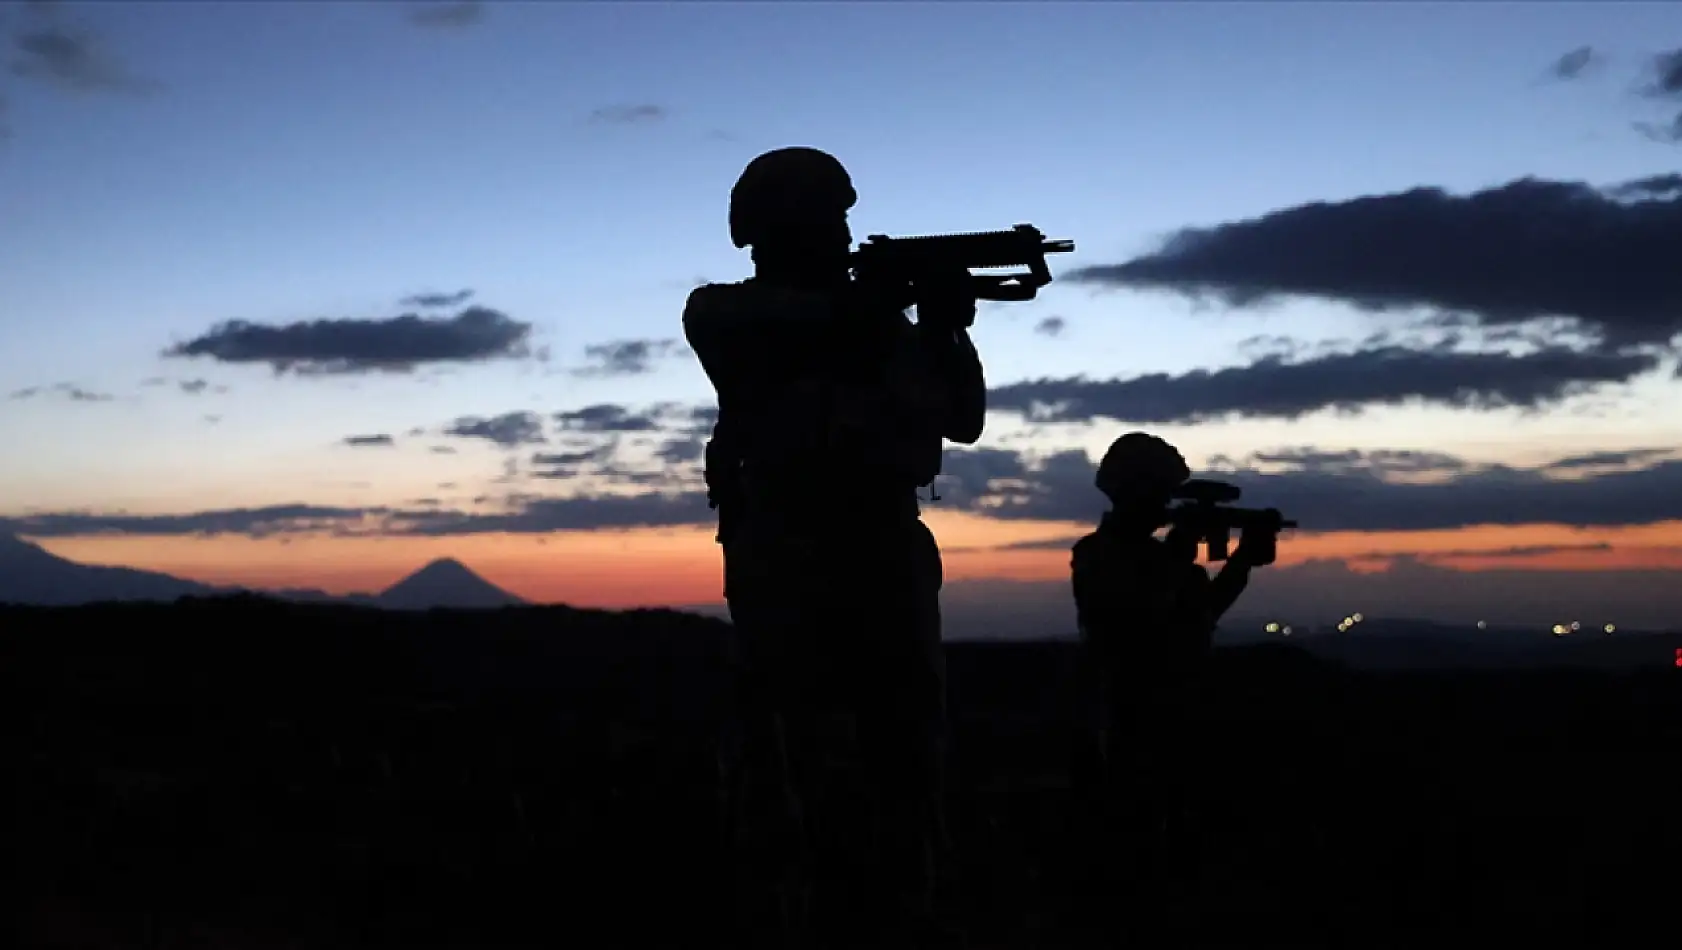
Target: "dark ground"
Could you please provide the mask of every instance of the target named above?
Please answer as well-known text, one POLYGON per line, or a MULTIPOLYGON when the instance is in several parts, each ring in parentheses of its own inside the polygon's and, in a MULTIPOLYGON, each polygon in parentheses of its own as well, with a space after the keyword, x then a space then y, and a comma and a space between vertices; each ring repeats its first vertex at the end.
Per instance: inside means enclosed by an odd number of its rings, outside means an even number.
MULTIPOLYGON (((0 610, 0 655, 12 703, 13 850, 23 947, 320 947, 708 946, 717 944, 728 875, 719 839, 715 729, 723 710, 721 623, 666 611, 608 614, 543 607, 488 613, 404 614, 237 599, 176 605, 0 610)), ((1180 908, 1168 945, 1350 942, 1368 946, 1468 938, 1581 940, 1621 933, 1665 940, 1682 842, 1682 673, 1355 674, 1279 646, 1219 651, 1212 675, 1195 807, 1202 827, 1198 879, 1165 905, 1180 908)), ((954 843, 944 900, 978 947, 1068 947, 1066 845, 1071 836, 1066 705, 1069 646, 957 644, 949 648, 954 727, 950 811, 954 843)))

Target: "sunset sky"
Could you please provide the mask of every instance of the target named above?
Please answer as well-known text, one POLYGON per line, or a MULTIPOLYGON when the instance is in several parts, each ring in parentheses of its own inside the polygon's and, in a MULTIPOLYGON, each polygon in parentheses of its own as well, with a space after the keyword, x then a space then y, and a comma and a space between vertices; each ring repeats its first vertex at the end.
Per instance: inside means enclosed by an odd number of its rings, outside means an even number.
POLYGON ((1068 544, 1102 512, 1091 461, 1115 435, 1142 427, 1304 524, 1254 590, 1255 608, 1341 614, 1353 592, 1391 614, 1542 621, 1569 609, 1682 627, 1682 390, 1675 349, 1682 321, 1682 23, 1671 4, 1036 4, 86 3, 0 4, 0 505, 0 525, 80 562, 132 565, 218 583, 372 591, 445 554, 530 599, 607 606, 717 602, 720 568, 696 468, 713 393, 679 338, 683 299, 699 280, 739 280, 751 264, 727 239, 727 191, 746 161, 772 147, 813 144, 843 159, 859 187, 854 234, 989 230, 1028 221, 1079 249, 1052 262, 1060 279, 1035 302, 984 307, 975 330, 994 405, 980 445, 951 449, 927 516, 944 548, 954 604, 1050 603, 1066 593, 1068 544))

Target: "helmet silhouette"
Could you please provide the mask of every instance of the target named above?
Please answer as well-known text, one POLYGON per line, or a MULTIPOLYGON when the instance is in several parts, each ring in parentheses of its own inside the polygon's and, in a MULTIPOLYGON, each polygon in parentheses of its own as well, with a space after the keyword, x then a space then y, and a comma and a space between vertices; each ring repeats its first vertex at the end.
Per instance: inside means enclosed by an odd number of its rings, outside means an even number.
POLYGON ((1133 499, 1166 500, 1192 473, 1180 452, 1163 439, 1143 432, 1130 432, 1118 438, 1106 452, 1098 467, 1095 481, 1096 487, 1114 502, 1133 499))
POLYGON ((746 247, 764 239, 769 231, 815 216, 822 217, 844 213, 856 203, 857 196, 849 174, 839 160, 825 152, 811 147, 786 147, 761 154, 748 164, 732 189, 729 212, 731 236, 736 248, 746 247))

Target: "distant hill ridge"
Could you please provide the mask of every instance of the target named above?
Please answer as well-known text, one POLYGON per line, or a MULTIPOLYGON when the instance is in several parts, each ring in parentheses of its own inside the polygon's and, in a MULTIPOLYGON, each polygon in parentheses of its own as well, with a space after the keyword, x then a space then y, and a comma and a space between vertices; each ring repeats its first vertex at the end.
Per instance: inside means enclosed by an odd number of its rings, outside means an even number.
POLYGON ((265 590, 205 584, 154 571, 82 564, 53 554, 38 545, 14 535, 0 534, 0 602, 44 606, 71 606, 106 601, 173 601, 185 596, 201 597, 250 591, 289 600, 354 604, 404 610, 421 610, 433 608, 484 609, 523 605, 527 602, 485 580, 455 558, 441 558, 426 565, 376 595, 356 594, 341 597, 310 589, 265 590))

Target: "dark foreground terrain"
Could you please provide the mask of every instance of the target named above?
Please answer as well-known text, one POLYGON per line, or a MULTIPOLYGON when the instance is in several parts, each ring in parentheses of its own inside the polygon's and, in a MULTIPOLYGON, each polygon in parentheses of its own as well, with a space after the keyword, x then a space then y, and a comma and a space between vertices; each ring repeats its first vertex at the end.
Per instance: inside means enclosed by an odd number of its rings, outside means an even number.
MULTIPOLYGON (((719 844, 716 730, 725 712, 721 623, 669 611, 609 614, 548 607, 420 615, 240 599, 151 606, 0 610, 0 649, 16 739, 7 750, 23 947, 316 947, 711 946, 726 922, 727 858, 719 844)), ((1412 943, 1420 939, 1574 939, 1615 932, 1667 940, 1682 850, 1682 673, 1354 674, 1278 646, 1220 651, 1212 673, 1197 775, 1198 877, 1178 894, 1179 922, 1165 944, 1412 943)), ((950 647, 954 747, 950 809, 954 843, 943 898, 979 947, 1074 946, 1066 914, 1070 821, 1066 700, 1071 649, 1067 644, 957 644, 950 647)))

